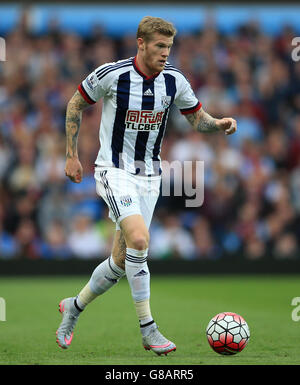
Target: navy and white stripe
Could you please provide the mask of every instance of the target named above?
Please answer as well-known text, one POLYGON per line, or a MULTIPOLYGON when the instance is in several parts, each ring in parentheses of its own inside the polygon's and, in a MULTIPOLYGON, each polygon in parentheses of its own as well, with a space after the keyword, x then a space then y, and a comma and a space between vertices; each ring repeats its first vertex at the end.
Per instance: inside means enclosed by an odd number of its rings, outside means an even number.
POLYGON ((99 67, 86 78, 78 88, 85 99, 92 104, 103 98, 102 114, 99 134, 100 148, 95 164, 101 166, 112 166, 121 168, 133 174, 146 175, 160 175, 160 153, 163 139, 166 129, 170 106, 174 103, 180 110, 184 114, 193 112, 200 108, 201 104, 195 96, 188 81, 183 74, 168 62, 164 70, 152 77, 148 77, 141 72, 134 57, 114 63, 108 63, 99 67))
MULTIPOLYGON (((159 154, 161 150, 162 141, 164 136, 167 123, 167 119, 169 114, 170 107, 169 107, 166 114, 165 114, 163 122, 161 126, 156 140, 153 149, 153 153, 152 157, 154 165, 154 168, 155 174, 161 174, 161 169, 159 166, 159 154)), ((166 87, 166 93, 171 96, 171 101, 170 106, 173 104, 175 95, 176 95, 176 82, 175 77, 167 73, 164 75, 166 87)))
POLYGON ((145 263, 147 260, 147 256, 145 257, 137 257, 132 255, 128 253, 126 253, 126 257, 125 258, 128 262, 137 263, 145 263))
MULTIPOLYGON (((135 146, 135 152, 134 157, 136 174, 146 175, 145 163, 144 162, 147 144, 148 139, 149 137, 150 131, 140 131, 137 135, 135 146)), ((142 99, 142 103, 141 110, 154 110, 154 93, 155 95, 154 86, 154 80, 145 80, 144 78, 143 82, 142 99), (152 94, 153 95, 145 95, 145 92, 150 89, 152 94)))
POLYGON ((178 69, 169 63, 166 63, 165 68, 165 70, 178 72, 180 74, 188 81, 188 80, 182 72, 178 69))
POLYGON ((132 59, 128 59, 120 62, 113 65, 104 66, 104 67, 100 69, 95 71, 96 74, 99 81, 106 75, 111 72, 121 68, 128 67, 132 66, 132 59))
POLYGON ((122 274, 121 274, 114 269, 113 268, 111 264, 111 257, 112 259, 111 255, 108 259, 108 264, 111 270, 114 274, 116 277, 121 278, 122 276, 122 274))
POLYGON ((120 75, 118 79, 117 90, 117 106, 113 128, 112 136, 111 140, 112 158, 113 164, 117 167, 124 168, 123 161, 121 155, 123 151, 123 147, 125 131, 125 121, 126 115, 129 105, 130 83, 130 72, 125 72, 120 75))

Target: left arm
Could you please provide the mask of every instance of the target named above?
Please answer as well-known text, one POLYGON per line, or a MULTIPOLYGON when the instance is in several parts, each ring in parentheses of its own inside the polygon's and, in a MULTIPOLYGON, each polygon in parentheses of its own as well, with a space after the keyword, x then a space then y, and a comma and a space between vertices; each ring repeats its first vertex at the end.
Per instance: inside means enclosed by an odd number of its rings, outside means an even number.
POLYGON ((214 118, 206 112, 202 108, 192 113, 184 115, 190 123, 194 129, 202 133, 211 133, 215 132, 222 131, 227 135, 233 134, 237 128, 237 123, 235 119, 231 118, 226 118, 218 119, 214 118))

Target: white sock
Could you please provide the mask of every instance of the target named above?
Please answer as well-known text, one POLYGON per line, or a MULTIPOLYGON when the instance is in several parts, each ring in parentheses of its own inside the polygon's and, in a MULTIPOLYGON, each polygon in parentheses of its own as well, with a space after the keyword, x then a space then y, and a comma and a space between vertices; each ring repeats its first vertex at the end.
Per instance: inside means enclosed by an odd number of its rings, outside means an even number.
POLYGON ((82 311, 86 306, 88 304, 101 294, 105 292, 118 282, 125 274, 125 271, 114 263, 112 256, 111 256, 104 261, 95 268, 89 281, 74 300, 74 305, 78 311, 82 311))
POLYGON ((125 275, 125 271, 114 263, 112 256, 111 256, 97 266, 92 275, 90 279, 89 284, 91 291, 99 295, 104 293, 115 284, 125 275))
POLYGON ((144 250, 138 250, 127 248, 126 251, 125 268, 126 274, 131 290, 132 297, 134 301, 135 306, 137 315, 140 323, 141 331, 142 335, 148 334, 148 330, 154 323, 154 321, 151 314, 149 302, 150 296, 150 274, 147 263, 147 259, 148 249, 144 250))
POLYGON ((146 300, 150 298, 150 274, 147 263, 147 257, 148 249, 142 250, 137 250, 128 248, 126 249, 125 270, 126 274, 131 290, 132 297, 134 302, 138 302, 146 300))

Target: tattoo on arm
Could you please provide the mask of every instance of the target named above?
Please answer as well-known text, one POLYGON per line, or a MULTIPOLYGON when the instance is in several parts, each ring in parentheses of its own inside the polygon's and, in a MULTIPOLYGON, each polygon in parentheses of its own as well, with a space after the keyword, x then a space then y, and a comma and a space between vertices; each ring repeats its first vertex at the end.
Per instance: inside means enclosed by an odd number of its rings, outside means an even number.
POLYGON ((77 150, 77 141, 81 122, 82 116, 82 111, 90 105, 85 101, 81 95, 78 90, 77 90, 69 102, 67 107, 66 116, 66 124, 65 122, 67 144, 66 147, 66 157, 71 158, 78 155, 77 150))
POLYGON ((200 132, 205 133, 210 133, 219 131, 219 129, 216 124, 216 119, 211 116, 206 112, 202 109, 199 110, 193 113, 185 115, 187 119, 193 127, 195 129, 200 132))

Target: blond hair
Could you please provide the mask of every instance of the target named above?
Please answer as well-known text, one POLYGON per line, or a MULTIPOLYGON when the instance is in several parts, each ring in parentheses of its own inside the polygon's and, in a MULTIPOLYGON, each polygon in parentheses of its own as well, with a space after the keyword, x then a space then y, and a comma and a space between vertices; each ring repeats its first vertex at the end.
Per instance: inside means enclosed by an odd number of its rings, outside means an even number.
POLYGON ((151 40, 154 33, 158 33, 169 37, 173 37, 175 36, 177 32, 175 28, 172 23, 165 20, 161 18, 157 17, 145 16, 140 22, 137 31, 137 38, 142 38, 146 41, 150 41, 151 40))

